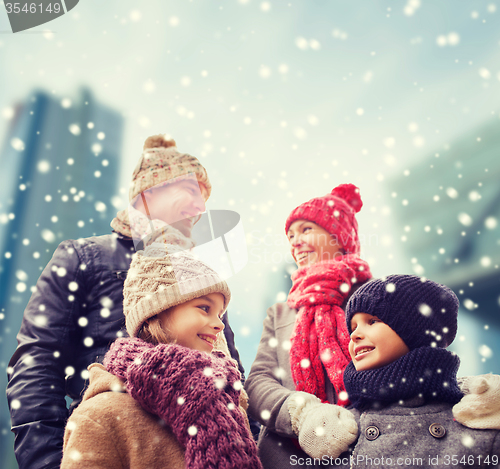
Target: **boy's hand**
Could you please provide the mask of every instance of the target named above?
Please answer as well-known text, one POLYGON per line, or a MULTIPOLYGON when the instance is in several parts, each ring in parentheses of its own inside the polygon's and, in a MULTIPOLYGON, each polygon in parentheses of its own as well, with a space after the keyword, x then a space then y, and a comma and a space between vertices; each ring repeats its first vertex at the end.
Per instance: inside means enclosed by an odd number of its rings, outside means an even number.
POLYGON ((321 458, 325 456, 336 458, 350 447, 348 446, 357 440, 358 433, 358 426, 351 412, 339 406, 330 404, 324 404, 314 395, 303 392, 295 392, 287 399, 293 430, 298 435, 300 447, 310 456, 314 458, 321 458))
POLYGON ((487 374, 476 376, 463 378, 459 380, 459 385, 461 390, 465 395, 460 402, 453 407, 453 415, 456 421, 469 428, 482 429, 500 429, 500 375, 487 374))

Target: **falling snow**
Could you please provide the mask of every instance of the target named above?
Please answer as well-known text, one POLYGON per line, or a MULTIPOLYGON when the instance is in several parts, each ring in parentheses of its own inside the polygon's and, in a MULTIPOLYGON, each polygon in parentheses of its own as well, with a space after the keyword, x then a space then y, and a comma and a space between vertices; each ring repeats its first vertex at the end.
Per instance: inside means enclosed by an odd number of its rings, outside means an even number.
MULTIPOLYGON (((389 8, 365 1, 363 14, 346 2, 344 15, 339 15, 335 2, 282 2, 255 0, 237 0, 201 7, 194 2, 177 2, 154 13, 143 5, 127 4, 112 14, 108 7, 91 21, 80 8, 58 20, 58 32, 44 27, 31 46, 2 37, 0 49, 6 51, 4 100, 0 103, 0 133, 4 155, 24 169, 7 175, 0 187, 6 189, 0 202, 1 269, 9 269, 9 304, 0 313, 2 341, 15 341, 22 312, 40 274, 60 241, 110 233, 109 221, 128 205, 128 182, 147 134, 171 131, 181 150, 197 156, 206 165, 213 188, 208 209, 230 208, 240 214, 247 240, 248 266, 232 279, 233 298, 228 314, 246 370, 254 359, 267 307, 276 302, 286 302, 295 268, 283 230, 284 219, 297 204, 329 192, 337 184, 350 181, 360 186, 364 206, 357 217, 363 255, 376 278, 396 272, 415 273, 450 285, 460 299, 457 351, 469 373, 499 371, 496 361, 500 331, 493 318, 499 315, 500 296, 487 288, 499 271, 498 159, 500 114, 495 106, 499 85, 497 3, 436 5, 418 0, 406 0, 389 8), (118 138, 91 97, 88 108, 76 90, 83 82, 111 113, 123 118, 123 134, 118 138), (35 85, 54 101, 51 112, 61 113, 60 129, 47 117, 29 113, 35 85), (15 126, 30 117, 41 118, 31 137, 15 126), (33 153, 37 156, 30 166, 23 160, 33 153), (431 14, 435 21, 431 31, 427 23, 431 14), (103 20, 117 15, 115 25, 103 20)), ((53 273, 71 307, 83 300, 81 277, 89 269, 82 258, 76 277, 58 265, 53 273)), ((95 347, 99 341, 82 312, 75 319, 83 347, 95 347)), ((96 314, 104 322, 118 306, 106 297, 96 298, 96 314)), ((51 327, 49 301, 32 316, 36 327, 51 327)), ((279 354, 290 351, 291 341, 271 338, 268 346, 279 354)), ((66 375, 88 378, 88 371, 67 367, 66 375)), ((287 375, 279 366, 271 371, 278 380, 287 375)), ((419 312, 426 317, 433 312, 423 303, 419 312)), ((461 443, 469 449, 475 442, 466 436, 461 443)), ((395 285, 388 283, 386 292, 395 293, 395 285)), ((260 416, 268 420, 272 414, 265 409, 260 416)), ((11 408, 20 408, 22 402, 14 400, 11 408)), ((311 363, 305 358, 300 365, 306 369, 311 363)), ((4 371, 10 357, 2 356, 4 371)), ((224 383, 214 378, 214 387, 224 383)), ((80 453, 70 455, 78 462, 80 453)))

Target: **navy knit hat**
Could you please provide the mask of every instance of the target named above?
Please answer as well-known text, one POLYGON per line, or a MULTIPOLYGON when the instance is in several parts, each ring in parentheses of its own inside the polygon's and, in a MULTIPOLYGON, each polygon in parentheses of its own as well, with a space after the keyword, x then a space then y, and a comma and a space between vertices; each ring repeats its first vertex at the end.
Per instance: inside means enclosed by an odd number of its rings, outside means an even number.
POLYGON ((359 312, 376 316, 394 330, 411 350, 424 346, 433 346, 446 347, 451 344, 456 335, 457 329, 457 315, 459 302, 452 290, 445 286, 418 276, 408 275, 393 275, 380 279, 376 279, 369 282, 358 289, 350 299, 346 307, 346 320, 349 333, 352 333, 351 326, 351 320, 354 315, 359 312))

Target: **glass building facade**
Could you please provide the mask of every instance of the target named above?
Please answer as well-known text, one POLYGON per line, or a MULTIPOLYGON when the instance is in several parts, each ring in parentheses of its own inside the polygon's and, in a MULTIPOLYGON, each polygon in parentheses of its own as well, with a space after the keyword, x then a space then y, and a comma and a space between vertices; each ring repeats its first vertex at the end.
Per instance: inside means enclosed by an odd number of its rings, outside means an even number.
POLYGON ((393 198, 398 201, 395 215, 403 229, 402 235, 415 273, 447 285, 454 290, 460 300, 459 327, 457 337, 451 347, 461 358, 460 375, 480 374, 489 372, 500 373, 500 364, 497 358, 500 354, 500 169, 500 136, 498 119, 479 127, 431 155, 421 163, 407 171, 406 175, 390 183, 393 198))
MULTIPOLYGON (((61 241, 111 232, 109 224, 115 212, 111 202, 117 189, 123 122, 121 115, 96 101, 89 90, 82 89, 74 101, 58 100, 44 92, 36 91, 17 107, 0 154, 1 168, 0 183, 0 365, 4 371, 17 345, 16 335, 19 330, 24 309, 40 274, 61 241)), ((0 467, 7 468, 17 467, 13 451, 13 436, 10 431, 10 417, 4 391, 0 400, 0 467)), ((5 372, 0 374, 0 388, 6 390, 7 379, 5 372)))

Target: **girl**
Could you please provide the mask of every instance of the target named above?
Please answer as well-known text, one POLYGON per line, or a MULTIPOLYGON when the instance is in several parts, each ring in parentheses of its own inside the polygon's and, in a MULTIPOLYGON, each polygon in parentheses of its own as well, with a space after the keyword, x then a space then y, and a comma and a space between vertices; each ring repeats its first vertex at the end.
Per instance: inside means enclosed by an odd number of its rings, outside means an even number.
POLYGON ((241 376, 234 361, 213 347, 220 347, 224 325, 221 320, 230 299, 230 292, 226 283, 209 267, 193 257, 189 252, 170 246, 166 256, 165 245, 156 243, 134 256, 124 287, 124 310, 129 337, 116 340, 104 358, 104 365, 94 364, 89 367, 90 383, 82 402, 69 419, 65 433, 61 469, 84 468, 126 468, 130 469, 155 468, 261 468, 245 414, 240 404, 247 404, 241 393, 241 376))

